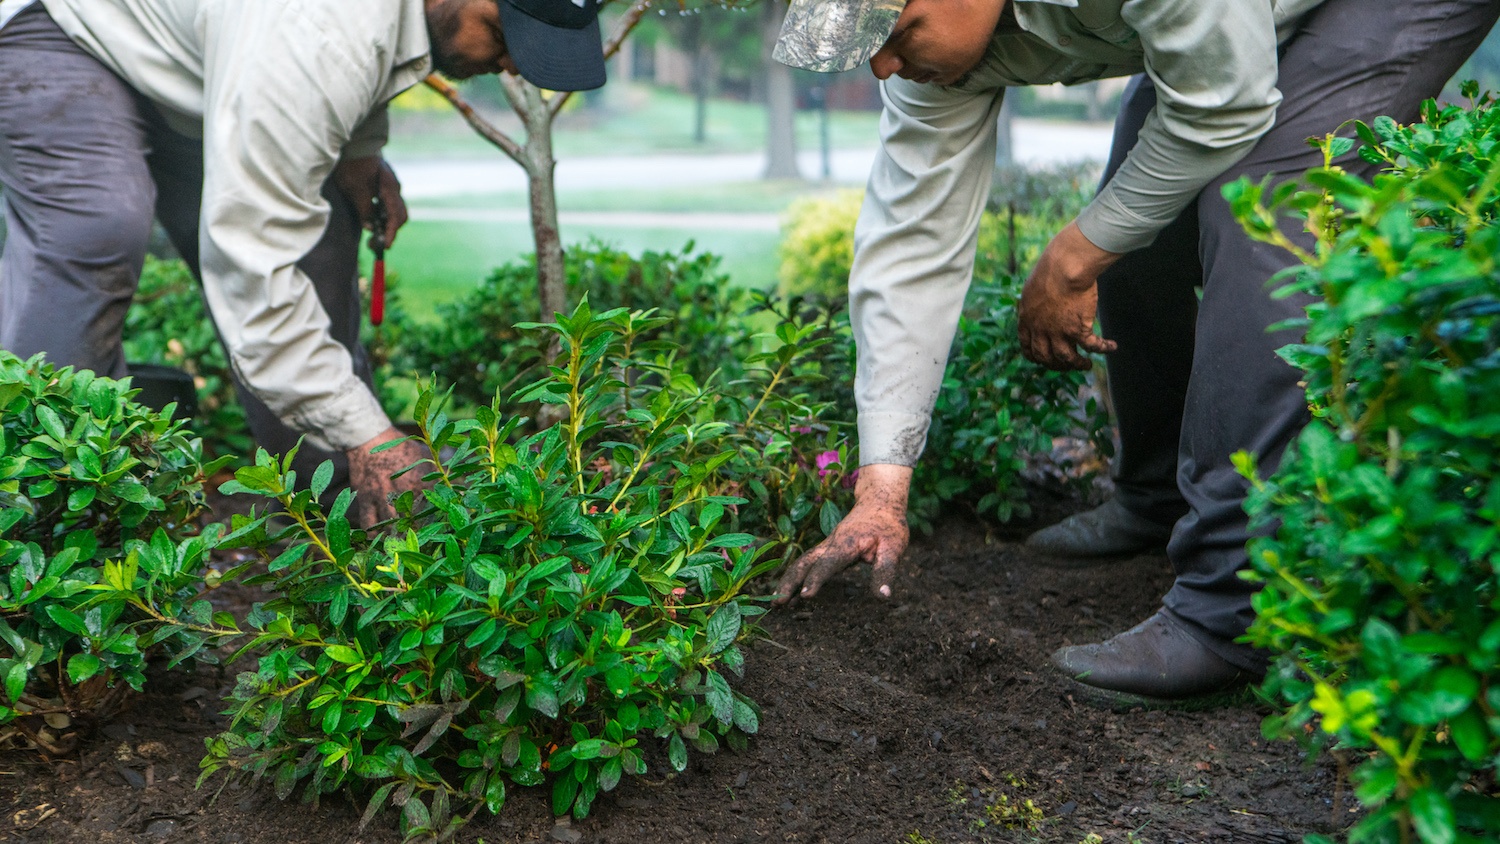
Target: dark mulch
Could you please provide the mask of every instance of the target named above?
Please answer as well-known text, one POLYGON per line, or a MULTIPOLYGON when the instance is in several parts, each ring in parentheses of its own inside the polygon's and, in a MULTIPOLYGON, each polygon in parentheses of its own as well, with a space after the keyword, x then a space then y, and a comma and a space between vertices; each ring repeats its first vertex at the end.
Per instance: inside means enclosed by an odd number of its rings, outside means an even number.
MULTIPOLYGON (((772 613, 765 622, 772 640, 752 647, 743 688, 765 706, 761 732, 746 752, 695 758, 683 776, 663 776, 666 765, 600 799, 589 819, 554 827, 544 790, 515 791, 500 818, 478 818, 459 835, 459 841, 706 842, 1032 842, 1078 844, 1095 835, 1104 842, 1298 842, 1305 833, 1334 830, 1354 817, 1336 792, 1336 773, 1325 763, 1309 764, 1291 743, 1263 741, 1258 727, 1265 711, 1252 703, 1209 712, 1103 712, 1077 702, 1046 662, 1053 648, 1110 636, 1150 614, 1172 579, 1164 557, 1146 556, 1079 569, 1052 568, 1013 541, 962 519, 951 519, 935 537, 916 540, 895 600, 887 606, 868 598, 862 576, 853 575, 811 603, 772 613), (1044 819, 1026 824, 1024 801, 1032 800, 1044 819)), ((175 841, 220 844, 395 842, 394 816, 388 813, 357 835, 358 807, 336 799, 315 808, 277 801, 268 791, 193 789, 204 739, 224 726, 217 693, 228 677, 204 672, 161 675, 125 715, 86 742, 72 759, 49 763, 21 751, 0 754, 0 840, 66 844, 175 841)))

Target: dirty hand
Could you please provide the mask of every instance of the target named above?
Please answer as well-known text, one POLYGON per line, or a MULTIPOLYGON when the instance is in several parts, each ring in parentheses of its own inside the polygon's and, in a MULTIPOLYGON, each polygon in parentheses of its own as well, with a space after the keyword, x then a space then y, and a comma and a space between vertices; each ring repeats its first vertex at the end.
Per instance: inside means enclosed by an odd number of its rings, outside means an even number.
POLYGON ((357 517, 360 524, 367 527, 396 515, 390 499, 393 495, 408 490, 422 490, 425 486, 421 479, 425 473, 420 467, 394 479, 390 476, 422 460, 431 458, 429 452, 417 442, 409 441, 374 454, 372 450, 383 444, 404 437, 399 431, 392 427, 363 445, 347 450, 350 470, 350 485, 358 495, 356 499, 357 517))
POLYGON ((353 205, 363 228, 373 230, 374 220, 373 200, 378 182, 380 198, 386 209, 386 226, 383 235, 386 248, 393 245, 397 232, 409 218, 401 193, 400 184, 393 170, 381 156, 341 160, 334 170, 333 178, 340 191, 353 205))
POLYGON ((890 464, 874 464, 861 467, 855 492, 856 502, 831 535, 792 564, 781 578, 773 601, 784 605, 795 596, 810 598, 835 574, 860 561, 873 563, 872 588, 878 598, 890 598, 896 566, 909 541, 906 508, 912 468, 890 464))
POLYGON ((1069 223, 1047 246, 1024 287, 1018 311, 1021 349, 1026 358, 1054 370, 1088 370, 1093 364, 1077 350, 1096 353, 1107 353, 1116 350, 1116 344, 1095 334, 1093 329, 1097 308, 1097 277, 1121 256, 1098 248, 1082 234, 1075 223, 1069 223))

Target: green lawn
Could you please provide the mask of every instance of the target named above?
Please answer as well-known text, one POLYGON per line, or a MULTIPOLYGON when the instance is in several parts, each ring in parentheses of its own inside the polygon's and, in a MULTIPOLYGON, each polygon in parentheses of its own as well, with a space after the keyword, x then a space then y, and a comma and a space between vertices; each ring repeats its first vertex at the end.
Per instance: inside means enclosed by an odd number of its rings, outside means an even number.
MULTIPOLYGON (((558 196, 560 209, 566 212, 648 212, 781 213, 794 200, 804 196, 833 192, 840 188, 816 182, 782 181, 753 181, 728 183, 686 188, 561 191, 558 196)), ((413 205, 437 208, 525 209, 528 202, 527 194, 518 192, 455 195, 421 200, 413 205)))
MULTIPOLYGON (((435 305, 459 297, 485 277, 492 268, 520 258, 533 250, 528 224, 465 223, 413 221, 403 228, 395 246, 387 253, 387 269, 397 280, 404 309, 419 319, 432 318, 435 305)), ((781 236, 768 232, 707 231, 696 234, 678 229, 601 226, 592 231, 567 230, 564 235, 570 244, 594 236, 630 253, 681 248, 691 237, 699 250, 722 255, 724 269, 735 284, 764 287, 773 285, 776 265, 775 252, 781 236)))
MULTIPOLYGON (((571 107, 558 117, 554 131, 554 147, 559 158, 576 155, 625 155, 667 151, 709 153, 762 151, 767 137, 765 108, 762 104, 723 99, 708 101, 705 143, 693 142, 694 101, 690 95, 636 84, 610 85, 598 105, 571 107)), ((435 107, 418 91, 420 110, 394 109, 388 153, 406 157, 469 157, 500 153, 471 130, 458 114, 442 102, 435 107)), ((869 148, 877 142, 878 112, 868 111, 833 111, 829 116, 830 143, 833 148, 869 148)), ((819 116, 814 112, 800 112, 796 118, 799 149, 817 149, 819 142, 819 116)), ((506 110, 488 103, 482 91, 471 94, 483 113, 492 115, 496 124, 520 140, 518 121, 506 110)))

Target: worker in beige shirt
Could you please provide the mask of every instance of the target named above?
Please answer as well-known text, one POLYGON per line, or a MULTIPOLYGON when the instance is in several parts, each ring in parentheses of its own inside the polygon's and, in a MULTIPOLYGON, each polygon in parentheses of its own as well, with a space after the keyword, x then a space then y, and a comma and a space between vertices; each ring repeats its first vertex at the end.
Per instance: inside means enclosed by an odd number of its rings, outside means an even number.
POLYGON ((382 159, 386 102, 436 69, 457 78, 516 70, 541 87, 577 91, 604 84, 603 60, 595 0, 13 0, 0 0, 0 182, 7 199, 8 240, 0 265, 0 348, 120 377, 128 375, 121 345, 123 318, 136 286, 154 214, 194 270, 232 364, 259 442, 281 453, 305 435, 303 466, 327 456, 347 456, 349 477, 369 515, 397 488, 389 475, 421 458, 413 444, 372 455, 372 448, 400 437, 371 391, 369 367, 358 341, 357 251, 361 225, 370 223, 376 190, 389 212, 387 243, 406 218, 397 181, 382 159))
MULTIPOLYGON (((1086 353, 1105 353, 1123 443, 1119 498, 1056 529, 1052 545, 1068 550, 1104 537, 1118 550, 1164 540, 1178 576, 1159 613, 1107 642, 1060 649, 1052 658, 1084 697, 1112 705, 1168 704, 1234 688, 1264 672, 1264 657, 1236 641, 1252 620, 1251 585, 1240 579, 1249 532, 1242 505, 1246 487, 1230 457, 1246 449, 1269 471, 1308 416, 1297 373, 1274 353, 1296 335, 1266 329, 1301 312, 1304 300, 1270 298, 1266 282, 1291 261, 1286 252, 1249 240, 1232 217, 1219 188, 1240 177, 1293 176, 1322 161, 1305 139, 1335 131, 1348 120, 1386 115, 1410 121, 1474 49, 1500 13, 1498 0, 887 0, 793 0, 776 56, 790 64, 818 71, 846 70, 866 60, 883 83, 881 142, 856 230, 849 303, 858 350, 856 391, 861 467, 854 508, 827 540, 789 567, 777 599, 811 598, 832 575, 861 560, 874 564, 874 593, 888 598, 907 539, 906 499, 973 267, 977 228, 991 180, 998 110, 1006 87, 1142 74, 1126 95, 1105 183, 1092 203, 1049 243, 1024 287, 1019 338, 1026 356, 1055 369, 1087 369, 1086 353), (1105 336, 1094 334, 1096 307, 1105 336)), ((1373 168, 1350 155, 1345 167, 1367 176, 1373 168)))

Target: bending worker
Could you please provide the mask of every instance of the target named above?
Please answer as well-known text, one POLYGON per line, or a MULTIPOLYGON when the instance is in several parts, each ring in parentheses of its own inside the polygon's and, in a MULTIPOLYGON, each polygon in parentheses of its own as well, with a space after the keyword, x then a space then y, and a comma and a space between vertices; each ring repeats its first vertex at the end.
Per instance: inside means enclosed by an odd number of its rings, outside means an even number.
POLYGON ((605 82, 594 0, 97 0, 0 0, 0 182, 7 200, 8 241, 0 264, 0 348, 121 378, 128 374, 120 340, 125 314, 137 286, 154 214, 196 275, 230 360, 258 442, 283 453, 305 434, 305 464, 347 454, 349 476, 369 517, 399 485, 389 475, 421 458, 413 444, 371 455, 372 448, 400 437, 371 391, 369 363, 358 341, 357 257, 361 222, 371 219, 376 190, 389 210, 388 242, 406 217, 396 179, 379 155, 385 139, 385 103, 435 70, 458 78, 510 70, 555 91, 593 88, 605 82))
MULTIPOLYGON (((1239 177, 1295 176, 1322 159, 1305 141, 1335 131, 1347 120, 1385 115, 1409 122, 1483 39, 1500 10, 1491 0, 906 0, 793 0, 776 56, 813 71, 845 70, 867 60, 884 85, 881 142, 856 231, 849 301, 858 351, 857 394, 861 468, 854 507, 830 537, 791 566, 778 589, 779 601, 811 596, 835 573, 858 561, 873 562, 876 594, 889 597, 896 563, 907 545, 906 499, 974 263, 976 232, 990 182, 1001 97, 1007 86, 1075 82, 1145 72, 1128 93, 1116 131, 1116 159, 1098 196, 1048 244, 1024 288, 1019 333, 1025 355, 1053 369, 1085 369, 1085 353, 1106 353, 1123 442, 1122 460, 1135 467, 1145 489, 1084 518, 1084 528, 1149 542, 1152 522, 1172 523, 1168 553, 1178 575, 1158 614, 1105 642, 1061 649, 1052 659, 1089 697, 1119 704, 1176 701, 1228 689, 1263 674, 1264 658, 1236 640, 1252 621, 1251 586, 1236 576, 1246 565, 1245 485, 1229 459, 1244 448, 1269 471, 1308 416, 1298 373, 1274 354, 1295 336, 1266 328, 1301 313, 1305 300, 1270 298, 1266 282, 1292 259, 1279 249, 1249 240, 1232 217, 1219 189, 1239 177), (1106 338, 1093 334, 1097 305, 1106 338)), ((1367 177, 1374 167, 1351 156, 1343 166, 1367 177)))

